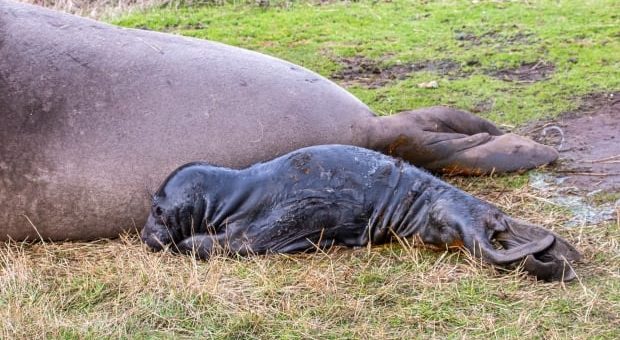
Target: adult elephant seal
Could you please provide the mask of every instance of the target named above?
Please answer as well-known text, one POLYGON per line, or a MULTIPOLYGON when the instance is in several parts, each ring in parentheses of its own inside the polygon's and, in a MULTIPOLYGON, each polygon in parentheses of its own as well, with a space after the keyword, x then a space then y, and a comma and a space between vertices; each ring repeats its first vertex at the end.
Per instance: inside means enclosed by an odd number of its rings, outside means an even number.
POLYGON ((153 198, 152 208, 141 237, 153 250, 160 250, 167 246, 174 251, 196 254, 199 258, 208 258, 216 248, 238 254, 289 253, 340 245, 351 247, 385 243, 394 237, 417 237, 426 244, 442 247, 463 246, 472 253, 493 264, 511 265, 525 260, 525 269, 543 280, 571 280, 576 276, 566 261, 578 260, 580 255, 569 243, 550 231, 512 219, 492 205, 471 196, 406 163, 374 151, 352 146, 323 145, 300 149, 270 161, 241 170, 213 166, 206 163, 191 163, 175 170, 164 182, 153 198), (502 244, 503 250, 496 250, 491 241, 502 244))
POLYGON ((422 109, 384 118, 375 117, 368 107, 332 82, 299 66, 261 54, 212 42, 152 32, 120 28, 30 5, 0 0, 0 222, 0 239, 90 239, 115 236, 144 222, 142 213, 148 206, 146 188, 158 182, 180 164, 195 160, 204 160, 225 166, 240 167, 275 157, 304 146, 334 143, 362 146, 392 154, 429 169, 476 173, 509 171, 529 168, 555 160, 558 154, 552 149, 512 134, 504 134, 492 124, 467 113, 445 108, 422 109))

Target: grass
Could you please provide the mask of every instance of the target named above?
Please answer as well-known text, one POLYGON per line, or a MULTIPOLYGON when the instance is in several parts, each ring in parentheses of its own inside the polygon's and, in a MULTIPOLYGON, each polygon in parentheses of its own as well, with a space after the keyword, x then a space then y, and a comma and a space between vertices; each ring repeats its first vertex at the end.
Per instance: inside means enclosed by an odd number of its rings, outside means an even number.
MULTIPOLYGON (((474 178, 448 178, 453 184, 497 204, 509 214, 543 225, 563 235, 584 253, 584 262, 577 264, 578 281, 567 284, 538 282, 517 271, 506 271, 486 266, 462 253, 434 252, 409 246, 406 242, 368 249, 333 249, 325 253, 234 258, 215 257, 207 263, 165 253, 148 253, 134 235, 110 241, 64 243, 2 244, 0 254, 0 338, 204 338, 524 338, 620 338, 620 211, 617 221, 571 228, 563 227, 571 213, 549 202, 543 194, 529 187, 527 174, 474 178)), ((417 72, 373 90, 354 83, 349 89, 382 115, 427 105, 447 104, 471 110, 486 102, 480 114, 511 127, 576 109, 585 93, 620 90, 620 4, 616 1, 396 1, 388 2, 274 2, 266 9, 249 2, 226 3, 218 6, 198 6, 199 1, 166 1, 153 8, 105 18, 112 23, 211 39, 268 53, 303 65, 329 77, 343 68, 342 58, 362 57, 383 67, 429 60, 452 60, 460 66, 458 77, 432 72, 417 72), (531 83, 508 82, 492 77, 493 71, 542 60, 556 66, 549 80, 531 83), (438 89, 418 89, 417 83, 437 79, 438 89)), ((59 0, 46 3, 75 11, 76 2, 89 9, 78 13, 99 16, 111 7, 125 10, 132 1, 104 1, 89 3, 59 0)), ((615 199, 616 194, 595 198, 602 203, 615 199)))
MULTIPOLYGON (((266 256, 235 259, 219 257, 203 262, 166 253, 148 253, 133 235, 119 240, 90 243, 38 244, 9 244, 0 251, 0 317, 4 320, 3 337, 27 338, 37 334, 55 338, 93 338, 108 337, 157 338, 180 337, 247 338, 340 338, 483 337, 618 338, 620 334, 620 272, 619 224, 611 224, 568 230, 555 228, 574 242, 586 254, 586 261, 578 266, 580 281, 568 284, 538 282, 517 272, 504 272, 483 265, 459 253, 438 253, 397 244, 369 249, 333 249, 326 253, 266 256)), ((516 214, 522 211, 542 220, 561 221, 540 207, 535 199, 527 198, 527 187, 498 201, 503 207, 516 214)))

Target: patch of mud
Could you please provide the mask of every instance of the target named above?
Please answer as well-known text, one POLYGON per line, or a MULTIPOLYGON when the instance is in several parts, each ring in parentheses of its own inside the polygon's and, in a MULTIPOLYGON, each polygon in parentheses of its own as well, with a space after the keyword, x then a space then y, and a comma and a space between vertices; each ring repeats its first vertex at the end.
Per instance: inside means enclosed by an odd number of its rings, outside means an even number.
POLYGON ((608 220, 612 220, 616 218, 620 215, 620 199, 600 204, 594 204, 592 198, 601 191, 596 190, 586 195, 580 195, 573 192, 573 188, 569 186, 564 186, 568 177, 558 177, 548 173, 530 172, 530 186, 546 196, 547 201, 568 210, 572 216, 565 222, 565 226, 572 227, 590 225, 595 225, 608 220))
POLYGON ((491 100, 483 100, 481 101, 477 101, 470 110, 472 111, 470 112, 477 113, 490 112, 493 108, 495 104, 495 102, 491 100))
POLYGON ((536 123, 522 130, 523 134, 529 135, 533 139, 546 145, 555 145, 560 153, 560 159, 554 171, 559 177, 567 178, 562 185, 573 187, 582 192, 591 193, 598 190, 605 192, 620 192, 620 92, 613 93, 598 93, 590 94, 581 98, 582 104, 575 112, 566 113, 559 118, 548 122, 536 123))
MULTIPOLYGON (((529 45, 539 40, 533 33, 519 31, 515 33, 505 33, 505 31, 496 30, 492 30, 479 35, 465 31, 458 31, 454 32, 454 39, 460 42, 459 47, 488 45, 493 46, 496 50, 500 50, 508 48, 514 45, 518 45, 522 44, 529 45)), ((513 29, 518 27, 512 26, 513 29)))
POLYGON ((555 66, 552 62, 542 61, 521 64, 519 67, 488 71, 487 74, 498 79, 511 82, 526 83, 532 83, 549 79, 553 74, 555 70, 555 66))
POLYGON ((332 74, 331 78, 335 80, 341 85, 346 87, 354 85, 359 85, 363 87, 372 89, 381 87, 392 81, 406 79, 411 73, 418 72, 434 72, 442 76, 448 76, 449 79, 454 79, 465 76, 461 69, 460 64, 452 60, 433 60, 425 61, 409 64, 396 64, 387 66, 378 61, 359 56, 348 58, 341 58, 336 61, 342 65, 342 69, 332 74))

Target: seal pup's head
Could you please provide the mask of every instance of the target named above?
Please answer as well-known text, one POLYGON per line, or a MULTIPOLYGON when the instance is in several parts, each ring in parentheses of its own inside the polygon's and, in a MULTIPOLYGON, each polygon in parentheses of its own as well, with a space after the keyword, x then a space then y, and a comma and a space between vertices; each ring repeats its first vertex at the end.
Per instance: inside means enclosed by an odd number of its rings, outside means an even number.
POLYGON ((151 208, 147 221, 141 233, 141 238, 153 251, 160 251, 168 246, 176 244, 189 237, 201 232, 203 219, 205 211, 205 195, 207 187, 206 172, 214 168, 204 163, 194 162, 181 166, 169 175, 153 196, 151 208))

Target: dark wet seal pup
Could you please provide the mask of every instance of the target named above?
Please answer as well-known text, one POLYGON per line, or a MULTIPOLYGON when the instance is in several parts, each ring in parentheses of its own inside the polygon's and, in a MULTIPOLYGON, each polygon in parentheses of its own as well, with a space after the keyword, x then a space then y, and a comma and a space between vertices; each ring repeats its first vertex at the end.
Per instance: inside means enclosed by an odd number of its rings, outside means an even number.
POLYGON ((527 271, 543 280, 570 280, 576 277, 568 262, 580 259, 578 251, 563 239, 548 230, 513 219, 494 206, 462 191, 407 163, 374 151, 352 146, 326 145, 300 149, 270 161, 239 170, 213 166, 205 163, 190 163, 175 170, 164 182, 153 198, 152 209, 142 233, 142 239, 153 250, 169 249, 183 253, 193 253, 206 260, 215 249, 224 249, 235 254, 293 253, 339 245, 354 247, 388 242, 395 237, 418 237, 426 244, 442 247, 461 246, 490 263, 498 265, 514 265, 522 263, 527 271), (501 249, 494 248, 493 241, 501 244, 501 249))

